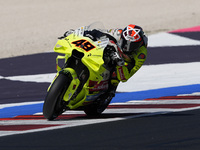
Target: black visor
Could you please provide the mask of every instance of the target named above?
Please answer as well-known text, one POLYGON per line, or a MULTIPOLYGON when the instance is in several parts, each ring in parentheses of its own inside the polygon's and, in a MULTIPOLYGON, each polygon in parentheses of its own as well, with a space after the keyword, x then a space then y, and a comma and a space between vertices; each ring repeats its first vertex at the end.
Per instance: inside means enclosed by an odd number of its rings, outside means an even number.
POLYGON ((135 42, 127 41, 122 38, 121 41, 122 39, 121 43, 121 47, 124 53, 126 54, 130 54, 134 51, 138 49, 142 44, 142 41, 138 42, 135 42))

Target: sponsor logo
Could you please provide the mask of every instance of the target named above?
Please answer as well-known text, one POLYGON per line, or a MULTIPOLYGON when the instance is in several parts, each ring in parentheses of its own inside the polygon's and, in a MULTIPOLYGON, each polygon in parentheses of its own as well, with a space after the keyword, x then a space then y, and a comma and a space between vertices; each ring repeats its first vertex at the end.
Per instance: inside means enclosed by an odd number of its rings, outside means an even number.
POLYGON ((99 82, 90 80, 89 83, 89 87, 94 87, 88 91, 91 91, 89 92, 98 91, 107 90, 108 88, 108 80, 102 81, 98 84, 98 83, 99 82))
POLYGON ((125 76, 124 75, 123 68, 121 67, 119 68, 118 69, 118 70, 120 77, 121 80, 126 80, 125 76))

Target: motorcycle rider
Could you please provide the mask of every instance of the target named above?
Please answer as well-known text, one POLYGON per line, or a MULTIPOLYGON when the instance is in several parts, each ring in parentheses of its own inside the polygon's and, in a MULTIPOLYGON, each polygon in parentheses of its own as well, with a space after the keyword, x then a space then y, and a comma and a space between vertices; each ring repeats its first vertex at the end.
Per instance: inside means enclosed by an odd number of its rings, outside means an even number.
MULTIPOLYGON (((141 27, 136 25, 130 24, 122 30, 123 29, 112 29, 106 32, 102 32, 109 38, 110 41, 106 48, 108 51, 117 52, 119 53, 112 53, 111 57, 114 61, 116 64, 116 68, 112 74, 109 90, 106 94, 104 94, 99 98, 105 100, 105 103, 109 103, 115 95, 115 92, 120 81, 125 82, 137 72, 141 67, 145 61, 146 60, 147 52, 147 44, 148 40, 144 33, 142 28, 141 27)), ((97 30, 93 30, 95 31, 90 31, 90 34, 94 37, 99 37, 101 33, 97 30), (91 32, 94 32, 93 35, 91 32)), ((86 32, 86 37, 88 33, 89 32, 86 32)))
POLYGON ((145 62, 147 54, 147 42, 148 40, 144 33, 142 28, 141 27, 136 25, 130 24, 122 30, 123 29, 112 29, 108 32, 108 36, 110 40, 111 44, 110 42, 107 47, 111 49, 115 48, 116 50, 116 46, 120 56, 125 61, 123 65, 120 65, 120 63, 117 63, 117 66, 115 71, 112 77, 112 84, 118 85, 119 81, 125 82, 137 72, 143 64, 145 62))
MULTIPOLYGON (((145 62, 147 54, 147 42, 148 40, 144 33, 142 28, 139 26, 132 24, 131 24, 122 29, 111 29, 107 31, 95 29, 91 31, 84 31, 84 36, 86 36, 90 38, 95 41, 99 38, 105 35, 108 39, 109 37, 109 42, 106 48, 105 49, 109 54, 112 60, 113 60, 113 64, 111 65, 116 65, 115 69, 111 75, 111 79, 109 87, 109 90, 104 94, 99 97, 100 100, 103 100, 103 105, 107 106, 115 95, 116 90, 118 85, 120 81, 125 82, 137 72, 143 64, 145 62)), ((69 31, 64 35, 66 36, 72 33, 73 33, 73 31, 69 31)))

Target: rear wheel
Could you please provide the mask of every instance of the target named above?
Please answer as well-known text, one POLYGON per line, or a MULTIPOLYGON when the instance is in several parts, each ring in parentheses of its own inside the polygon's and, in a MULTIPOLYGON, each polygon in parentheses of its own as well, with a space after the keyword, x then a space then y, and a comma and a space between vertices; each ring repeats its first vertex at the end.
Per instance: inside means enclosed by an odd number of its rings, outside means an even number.
POLYGON ((88 116, 98 116, 105 110, 102 110, 98 109, 98 105, 94 104, 90 104, 90 105, 85 106, 84 111, 87 115, 88 116))
POLYGON ((112 98, 108 99, 110 98, 106 99, 102 99, 92 104, 88 105, 84 107, 84 111, 87 115, 88 116, 96 117, 97 116, 101 115, 102 112, 106 109, 110 102, 112 98))
POLYGON ((51 120, 55 119, 56 118, 61 114, 63 113, 63 109, 64 109, 66 105, 64 100, 63 102, 63 96, 65 92, 69 86, 71 82, 72 78, 71 78, 70 74, 59 74, 59 75, 55 80, 51 86, 51 87, 46 96, 43 107, 43 114, 46 119, 51 120))

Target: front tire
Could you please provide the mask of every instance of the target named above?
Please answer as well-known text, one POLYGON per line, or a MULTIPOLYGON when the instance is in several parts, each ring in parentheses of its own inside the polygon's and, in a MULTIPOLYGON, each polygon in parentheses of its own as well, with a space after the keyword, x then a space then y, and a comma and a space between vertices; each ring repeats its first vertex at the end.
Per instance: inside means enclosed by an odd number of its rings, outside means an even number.
POLYGON ((65 106, 65 104, 63 100, 63 96, 65 92, 69 86, 71 82, 72 78, 69 75, 71 74, 59 74, 59 75, 55 80, 51 86, 51 87, 48 92, 45 99, 43 107, 43 114, 45 118, 49 120, 53 120, 59 116, 59 115, 63 113, 63 110, 65 106))

